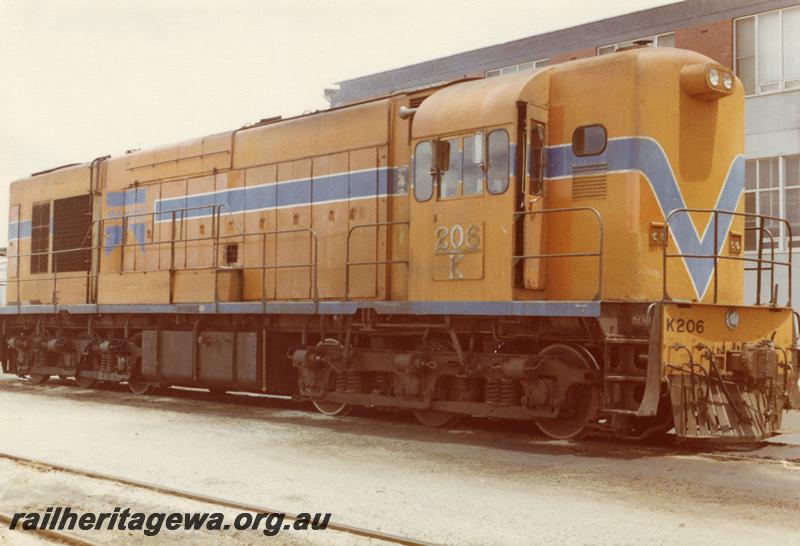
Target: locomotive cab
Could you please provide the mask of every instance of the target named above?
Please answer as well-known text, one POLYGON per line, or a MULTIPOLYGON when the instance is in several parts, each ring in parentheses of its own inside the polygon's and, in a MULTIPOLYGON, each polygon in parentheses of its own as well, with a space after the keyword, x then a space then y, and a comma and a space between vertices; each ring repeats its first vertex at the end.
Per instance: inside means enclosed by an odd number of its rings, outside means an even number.
POLYGON ((413 187, 410 202, 411 240, 418 243, 410 248, 410 296, 423 301, 473 301, 477 293, 485 301, 510 301, 516 296, 521 299, 545 299, 541 266, 526 263, 518 257, 540 251, 542 243, 541 221, 527 213, 543 209, 542 182, 548 111, 548 68, 535 73, 469 82, 442 89, 425 100, 414 116, 412 148, 413 187))

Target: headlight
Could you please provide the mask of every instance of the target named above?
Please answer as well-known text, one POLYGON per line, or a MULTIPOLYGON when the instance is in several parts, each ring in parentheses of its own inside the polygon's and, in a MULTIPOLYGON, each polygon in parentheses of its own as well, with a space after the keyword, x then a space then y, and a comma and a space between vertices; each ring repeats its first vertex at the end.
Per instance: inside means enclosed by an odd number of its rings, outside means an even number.
POLYGON ((717 100, 733 93, 735 86, 735 79, 732 71, 716 63, 706 62, 700 63, 688 64, 682 67, 680 73, 680 84, 683 91, 693 97, 703 100, 717 100))
POLYGON ((715 68, 711 68, 708 73, 709 83, 714 87, 718 87, 720 82, 720 75, 719 71, 715 68))
POLYGON ((740 321, 740 318, 737 310, 733 309, 729 309, 726 313, 725 318, 725 323, 728 328, 732 330, 736 329, 739 325, 740 321))
POLYGON ((733 86, 733 75, 729 72, 724 72, 722 78, 723 83, 723 87, 727 90, 732 90, 733 86))

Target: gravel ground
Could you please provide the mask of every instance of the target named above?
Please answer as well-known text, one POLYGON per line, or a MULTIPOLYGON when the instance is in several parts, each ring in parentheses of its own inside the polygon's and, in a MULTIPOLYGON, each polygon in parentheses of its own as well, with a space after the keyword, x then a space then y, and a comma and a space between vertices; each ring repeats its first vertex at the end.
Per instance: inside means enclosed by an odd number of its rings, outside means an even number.
MULTIPOLYGON (((763 461, 712 460, 709 453, 608 442, 554 442, 535 435, 522 426, 473 420, 449 430, 427 430, 400 414, 373 414, 334 419, 305 411, 289 403, 233 395, 222 399, 190 392, 138 397, 121 390, 85 390, 58 384, 38 386, 7 377, 0 381, 0 412, 4 420, 0 450, 293 512, 333 512, 333 520, 439 543, 466 544, 566 543, 571 544, 800 544, 800 465, 763 461)), ((90 500, 112 508, 108 485, 98 485, 94 494, 82 493, 79 483, 50 488, 26 487, 24 471, 0 464, 2 510, 37 502, 53 504, 90 500)), ((733 455, 800 461, 800 416, 792 414, 785 425, 789 434, 759 448, 733 455)), ((175 500, 153 498, 148 501, 154 508, 175 500)))
MULTIPOLYGON (((79 514, 87 512, 112 512, 115 507, 130 507, 132 512, 148 514, 163 512, 192 513, 223 513, 228 524, 234 521, 239 511, 176 497, 108 481, 89 478, 30 466, 0 458, 0 475, 4 476, 3 487, 0 493, 0 505, 5 513, 32 511, 41 511, 54 504, 70 507, 72 511, 79 514)), ((162 530, 155 539, 138 530, 115 531, 101 530, 84 531, 78 530, 68 532, 90 541, 99 543, 135 545, 150 544, 156 539, 159 544, 180 544, 185 542, 208 545, 237 544, 246 545, 266 539, 261 531, 267 527, 263 524, 258 530, 238 531, 172 531, 162 530)), ((312 544, 353 545, 377 543, 371 540, 351 536, 340 532, 326 531, 300 532, 286 531, 278 534, 281 544, 293 545, 312 544)), ((31 536, 3 529, 8 539, 23 539, 31 536)))

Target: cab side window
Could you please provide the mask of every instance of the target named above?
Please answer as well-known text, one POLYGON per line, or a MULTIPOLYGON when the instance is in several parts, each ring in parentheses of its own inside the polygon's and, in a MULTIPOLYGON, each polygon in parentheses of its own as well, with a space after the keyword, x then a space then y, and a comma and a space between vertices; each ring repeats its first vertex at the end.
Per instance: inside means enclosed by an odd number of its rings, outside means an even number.
POLYGON ((449 158, 447 170, 442 171, 440 177, 440 198, 445 199, 459 196, 459 186, 462 176, 462 171, 461 152, 459 149, 459 139, 450 139, 446 141, 449 146, 449 158))
POLYGON ((493 194, 500 194, 505 192, 509 184, 510 163, 509 136, 507 130, 493 130, 488 137, 488 177, 487 181, 488 191, 493 194))
POLYGON ((415 198, 419 201, 427 201, 433 196, 432 151, 431 141, 424 141, 418 143, 415 149, 414 158, 414 192, 415 198))
POLYGON ((463 151, 463 195, 478 195, 483 193, 484 175, 483 164, 481 160, 476 158, 477 153, 475 148, 483 149, 483 132, 478 134, 464 138, 463 151))
POLYGON ((607 133, 605 127, 599 124, 593 124, 579 127, 573 132, 572 141, 573 152, 580 157, 598 155, 606 150, 607 142, 607 133))

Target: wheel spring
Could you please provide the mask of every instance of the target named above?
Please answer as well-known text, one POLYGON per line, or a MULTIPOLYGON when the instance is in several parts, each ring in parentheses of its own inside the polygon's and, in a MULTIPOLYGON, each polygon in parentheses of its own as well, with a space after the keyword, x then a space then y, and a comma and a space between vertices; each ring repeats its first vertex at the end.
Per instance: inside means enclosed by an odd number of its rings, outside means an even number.
POLYGON ((46 367, 48 363, 47 353, 43 351, 36 351, 34 354, 34 369, 46 367))
POLYGON ((365 372, 347 372, 347 393, 362 393, 367 392, 368 384, 368 378, 365 372))
POLYGON ((100 366, 100 370, 104 372, 110 372, 114 371, 114 360, 111 354, 103 353, 101 356, 100 366))
POLYGON ((388 394, 390 383, 388 374, 382 373, 375 373, 373 379, 373 392, 377 394, 388 394))
POLYGON ((334 373, 335 379, 335 391, 341 393, 347 392, 347 372, 342 371, 334 373))
POLYGON ((501 379, 490 378, 486 380, 485 389, 485 399, 486 403, 495 404, 501 404, 502 396, 501 379))
POLYGON ((501 399, 500 403, 503 405, 519 405, 521 397, 522 391, 520 383, 515 380, 503 379, 500 382, 501 393, 500 397, 501 399))

